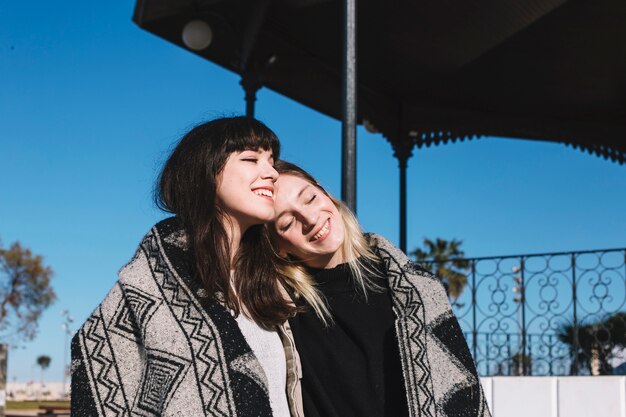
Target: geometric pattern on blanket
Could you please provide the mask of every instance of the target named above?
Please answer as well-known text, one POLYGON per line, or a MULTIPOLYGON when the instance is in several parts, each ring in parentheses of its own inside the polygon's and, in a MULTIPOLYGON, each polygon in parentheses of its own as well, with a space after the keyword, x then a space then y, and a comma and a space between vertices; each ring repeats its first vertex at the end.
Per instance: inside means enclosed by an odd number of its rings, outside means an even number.
POLYGON ((134 341, 140 340, 142 332, 137 327, 137 323, 141 323, 143 332, 149 320, 156 311, 161 302, 158 298, 151 295, 135 287, 128 285, 124 285, 124 298, 120 300, 112 319, 112 325, 110 331, 128 339, 134 341))
POLYGON ((136 408, 140 415, 147 417, 159 416, 167 406, 172 394, 176 389, 191 362, 166 352, 152 351, 147 353, 147 366, 143 378, 143 383, 138 394, 136 408))
POLYGON ((188 261, 189 254, 176 219, 170 218, 159 223, 145 236, 133 258, 119 273, 119 279, 100 305, 80 328, 72 342, 72 417, 190 416, 241 417, 272 416, 264 382, 239 372, 257 369, 259 364, 232 316, 222 305, 207 299, 200 300, 196 295, 198 283, 193 280, 188 261), (229 366, 230 362, 239 358, 235 363, 238 372, 229 366))
POLYGON ((146 237, 142 243, 141 247, 145 254, 154 280, 162 294, 163 299, 173 314, 193 352, 196 371, 199 375, 196 379, 204 394, 204 408, 215 408, 216 415, 230 415, 234 407, 232 394, 228 388, 228 376, 227 365, 222 348, 220 333, 215 324, 204 312, 184 282, 184 277, 177 276, 170 268, 165 259, 164 252, 160 243, 161 236, 157 226, 146 237))
POLYGON ((380 235, 368 235, 376 253, 381 257, 389 283, 396 320, 396 325, 410 417, 489 417, 490 415, 480 381, 470 352, 460 327, 454 315, 446 293, 441 283, 436 277, 413 262, 401 251, 380 235))
POLYGON ((435 399, 430 366, 427 358, 425 317, 424 306, 419 293, 415 291, 411 284, 406 278, 397 261, 383 248, 378 247, 378 254, 381 256, 388 280, 394 306, 394 312, 397 318, 396 323, 396 331, 400 345, 400 353, 406 387, 409 399, 408 404, 410 416, 436 417, 435 399))
MULTIPOLYGON (((96 388, 98 397, 102 399, 96 406, 104 414, 108 416, 124 416, 128 407, 120 382, 120 373, 113 358, 110 341, 107 335, 106 326, 101 306, 99 306, 83 325, 80 332, 75 337, 78 343, 73 343, 78 349, 74 350, 72 357, 77 356, 76 352, 79 348, 84 357, 90 356, 90 368, 85 369, 86 375, 92 379, 96 388)), ((83 415, 81 410, 77 410, 72 405, 72 415, 83 415)), ((72 385, 72 401, 74 401, 74 393, 76 389, 72 385)), ((81 388, 87 385, 87 381, 81 381, 81 388)), ((80 366, 85 367, 84 362, 80 366)))

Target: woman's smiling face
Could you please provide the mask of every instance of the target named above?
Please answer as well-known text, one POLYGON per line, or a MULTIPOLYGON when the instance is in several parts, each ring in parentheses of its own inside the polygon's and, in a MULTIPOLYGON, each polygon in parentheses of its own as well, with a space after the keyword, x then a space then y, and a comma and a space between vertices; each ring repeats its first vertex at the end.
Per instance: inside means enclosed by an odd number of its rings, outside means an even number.
POLYGON ((345 235, 343 219, 334 203, 321 189, 307 181, 294 175, 281 174, 276 182, 274 230, 278 238, 278 244, 281 252, 295 256, 308 266, 319 268, 332 268, 344 261, 342 250, 345 235))
POLYGON ((230 155, 222 171, 218 177, 217 194, 218 203, 226 215, 240 227, 242 234, 250 226, 271 221, 274 217, 274 203, 273 199, 274 184, 279 175, 273 167, 274 162, 271 151, 261 149, 257 150, 246 150, 242 152, 235 152, 230 155))

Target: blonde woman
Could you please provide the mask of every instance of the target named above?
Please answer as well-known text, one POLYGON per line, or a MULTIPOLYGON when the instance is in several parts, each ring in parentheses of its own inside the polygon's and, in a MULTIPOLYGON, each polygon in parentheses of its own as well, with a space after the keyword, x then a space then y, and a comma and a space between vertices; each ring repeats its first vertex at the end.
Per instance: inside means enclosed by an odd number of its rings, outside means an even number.
POLYGON ((297 166, 284 161, 278 161, 274 167, 280 175, 276 185, 274 221, 270 228, 276 252, 283 258, 282 272, 308 292, 291 294, 297 305, 307 310, 289 320, 302 366, 302 388, 305 416, 312 417, 485 416, 489 414, 476 370, 460 328, 452 312, 444 289, 436 278, 420 268, 381 236, 363 234, 355 218, 347 208, 323 189, 312 176, 297 166))

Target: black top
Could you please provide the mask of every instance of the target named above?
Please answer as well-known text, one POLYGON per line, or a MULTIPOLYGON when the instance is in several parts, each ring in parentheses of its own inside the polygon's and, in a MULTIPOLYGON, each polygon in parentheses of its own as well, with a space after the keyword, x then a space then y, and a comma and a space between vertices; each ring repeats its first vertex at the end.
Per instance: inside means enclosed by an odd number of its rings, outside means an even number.
POLYGON ((299 314, 290 320, 296 345, 302 362, 303 374, 302 382, 304 409, 306 417, 399 417, 408 416, 408 411, 398 347, 394 329, 394 317, 387 281, 378 277, 373 280, 384 289, 382 291, 368 290, 367 303, 362 293, 356 287, 346 263, 331 269, 310 269, 309 273, 314 277, 321 292, 326 298, 335 323, 329 328, 325 328, 312 310, 299 314))

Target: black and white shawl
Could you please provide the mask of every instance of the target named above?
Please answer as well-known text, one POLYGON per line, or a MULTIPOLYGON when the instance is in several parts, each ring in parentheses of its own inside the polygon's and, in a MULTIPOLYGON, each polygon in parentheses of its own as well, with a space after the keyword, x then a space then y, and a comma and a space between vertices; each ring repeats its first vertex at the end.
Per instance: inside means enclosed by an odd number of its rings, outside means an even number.
POLYGON ((394 312, 396 316, 396 332, 398 340, 410 416, 415 417, 489 417, 490 415, 476 369, 464 336, 451 308, 445 290, 437 278, 408 259, 404 253, 381 236, 369 235, 371 245, 382 260, 391 292, 394 312))
POLYGON ((72 341, 72 379, 71 414, 76 417, 143 416, 272 416, 264 372, 239 329, 234 318, 221 304, 207 300, 197 281, 192 279, 191 256, 186 248, 185 236, 174 217, 156 224, 142 241, 134 257, 119 273, 119 279, 106 297, 77 332, 72 341))

